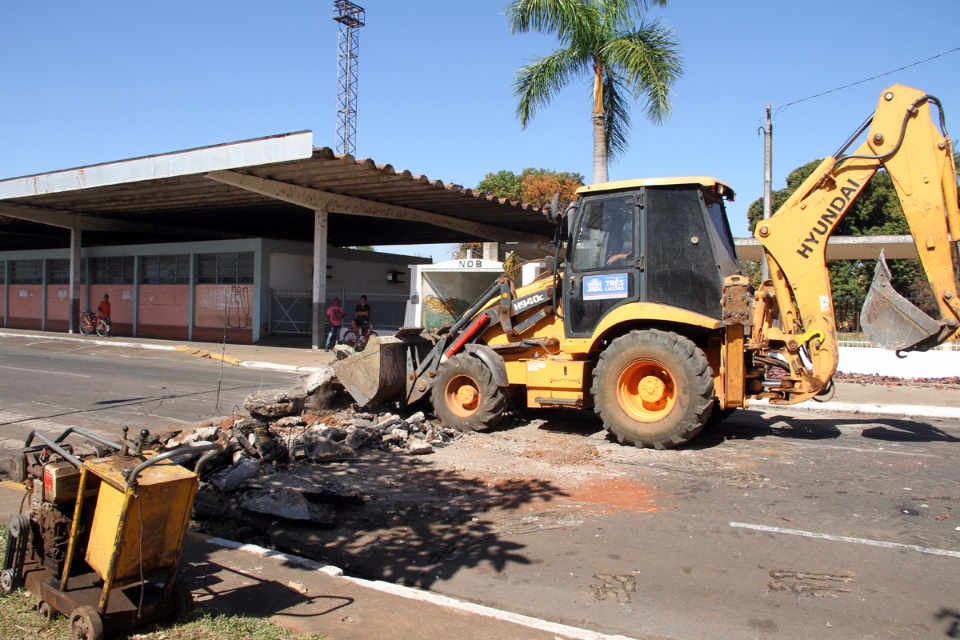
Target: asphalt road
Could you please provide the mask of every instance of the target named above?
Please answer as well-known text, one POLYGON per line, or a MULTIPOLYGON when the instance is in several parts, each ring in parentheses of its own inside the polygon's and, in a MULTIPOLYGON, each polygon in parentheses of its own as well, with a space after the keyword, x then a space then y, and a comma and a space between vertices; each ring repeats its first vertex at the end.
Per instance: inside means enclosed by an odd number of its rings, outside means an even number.
MULTIPOLYGON (((386 453, 338 465, 316 465, 317 482, 341 479, 349 487, 364 475, 372 488, 362 492, 368 505, 388 508, 389 524, 364 523, 327 532, 337 540, 318 550, 321 558, 366 576, 411 582, 454 597, 599 632, 637 638, 704 639, 741 638, 960 638, 960 422, 743 411, 705 432, 690 447, 666 453, 620 446, 598 434, 595 419, 558 411, 542 422, 521 422, 491 434, 461 439, 430 458, 405 458, 386 453), (425 485, 417 486, 414 473, 424 474, 425 485)), ((115 434, 119 425, 151 429, 229 414, 252 390, 289 384, 297 375, 224 367, 217 406, 220 363, 177 353, 6 338, 0 357, 0 448, 15 448, 32 428, 54 432, 74 425, 115 434)), ((309 548, 311 533, 293 531, 298 541, 309 548)))
MULTIPOLYGON (((583 482, 553 481, 551 501, 517 500, 512 509, 472 514, 488 524, 487 557, 471 563, 455 556, 434 570, 433 590, 588 629, 641 638, 960 638, 960 424, 857 416, 825 418, 801 414, 781 415, 744 412, 700 436, 694 447, 668 452, 641 451, 599 440, 597 461, 604 467, 601 475, 583 482)), ((566 434, 575 439, 584 425, 557 420, 538 428, 566 434)), ((518 497, 523 484, 515 482, 518 497)))
POLYGON ((5 338, 0 353, 0 448, 19 448, 31 430, 38 429, 55 436, 68 427, 79 427, 119 438, 119 427, 128 426, 133 434, 143 428, 155 430, 180 424, 191 424, 218 416, 229 415, 242 406, 245 396, 258 389, 287 386, 298 378, 296 374, 242 368, 178 352, 107 346, 94 343, 5 338))

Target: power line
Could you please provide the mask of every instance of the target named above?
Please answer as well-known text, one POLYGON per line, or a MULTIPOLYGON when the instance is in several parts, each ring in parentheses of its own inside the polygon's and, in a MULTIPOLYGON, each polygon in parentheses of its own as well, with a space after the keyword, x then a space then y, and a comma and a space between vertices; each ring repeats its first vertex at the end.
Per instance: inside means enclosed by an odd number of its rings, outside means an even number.
POLYGON ((777 107, 776 112, 785 111, 788 107, 833 93, 886 76, 920 65, 955 52, 960 51, 960 46, 920 61, 883 73, 842 86, 797 100, 777 107))

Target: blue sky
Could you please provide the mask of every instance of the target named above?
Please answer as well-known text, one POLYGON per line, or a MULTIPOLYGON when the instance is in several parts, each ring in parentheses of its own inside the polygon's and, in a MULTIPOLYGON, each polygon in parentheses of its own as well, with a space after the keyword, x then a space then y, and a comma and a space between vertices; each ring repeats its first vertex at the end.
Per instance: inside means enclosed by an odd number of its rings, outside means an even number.
MULTIPOLYGON (((3 66, 3 94, 0 100, 0 179, 312 128, 315 146, 335 146, 337 53, 337 25, 332 18, 332 0, 107 1, 5 0, 0 7, 0 62, 3 66)), ((775 108, 773 187, 782 189, 787 174, 802 164, 835 151, 871 112, 881 91, 893 83, 910 84, 942 99, 949 125, 960 131, 960 51, 784 109, 778 107, 927 59, 960 46, 960 1, 950 0, 849 2, 845 0, 739 0, 720 2, 672 0, 667 7, 650 13, 672 25, 683 48, 685 76, 674 88, 672 117, 661 127, 650 125, 636 109, 629 153, 610 167, 610 179, 680 175, 712 175, 732 185, 739 195, 729 212, 735 236, 747 236, 746 209, 763 191, 763 143, 759 133, 767 102, 775 108)), ((591 178, 590 92, 586 81, 569 86, 521 132, 511 87, 515 68, 556 48, 555 39, 535 34, 510 35, 500 0, 359 0, 366 10, 366 26, 360 30, 357 156, 472 188, 489 172, 534 167, 577 172, 591 178)), ((448 259, 447 246, 408 246, 402 252, 448 259)))

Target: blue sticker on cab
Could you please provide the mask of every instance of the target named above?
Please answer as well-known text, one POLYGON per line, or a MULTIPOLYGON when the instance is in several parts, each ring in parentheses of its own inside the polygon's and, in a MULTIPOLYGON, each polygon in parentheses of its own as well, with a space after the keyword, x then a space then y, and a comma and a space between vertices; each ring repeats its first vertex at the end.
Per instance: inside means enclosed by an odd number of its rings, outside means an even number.
POLYGON ((587 276, 583 277, 583 300, 617 299, 628 297, 627 273, 620 273, 618 274, 610 274, 587 276))

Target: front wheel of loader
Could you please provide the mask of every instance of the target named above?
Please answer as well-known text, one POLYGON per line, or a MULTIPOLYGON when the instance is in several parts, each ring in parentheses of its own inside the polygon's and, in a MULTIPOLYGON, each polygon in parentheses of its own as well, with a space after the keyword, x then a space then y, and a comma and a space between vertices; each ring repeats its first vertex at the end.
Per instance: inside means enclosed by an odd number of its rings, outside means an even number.
POLYGON ((506 406, 506 396, 504 391, 494 383, 492 374, 482 361, 467 354, 459 354, 449 359, 440 366, 433 382, 431 395, 434 412, 443 425, 463 432, 488 430, 501 422, 506 406))
POLYGON ((592 392, 597 413, 602 418, 605 428, 616 436, 621 443, 660 449, 670 448, 684 444, 698 434, 711 414, 714 400, 713 374, 705 355, 691 340, 672 332, 651 329, 631 332, 616 339, 604 350, 594 371, 592 392))

